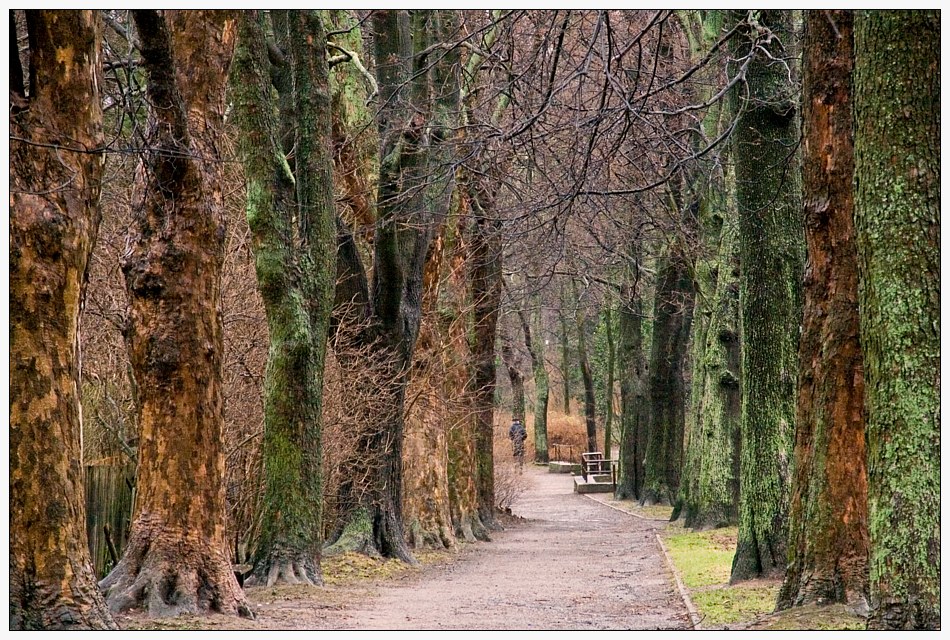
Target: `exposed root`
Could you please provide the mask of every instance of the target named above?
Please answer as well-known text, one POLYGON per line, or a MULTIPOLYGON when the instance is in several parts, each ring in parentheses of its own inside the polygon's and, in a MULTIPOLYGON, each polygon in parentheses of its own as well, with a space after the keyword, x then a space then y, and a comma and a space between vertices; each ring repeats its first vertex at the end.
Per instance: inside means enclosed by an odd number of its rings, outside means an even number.
POLYGON ((293 560, 275 558, 260 564, 249 578, 247 582, 248 586, 262 585, 268 587, 276 585, 296 585, 319 586, 323 584, 322 577, 316 563, 312 560, 301 559, 293 560))
POLYGON ((114 614, 136 608, 143 608, 150 617, 172 617, 184 614, 196 615, 210 611, 249 618, 253 615, 231 569, 230 563, 223 550, 214 549, 192 537, 171 534, 167 531, 151 535, 140 530, 135 532, 123 557, 110 574, 100 582, 108 606, 114 614))

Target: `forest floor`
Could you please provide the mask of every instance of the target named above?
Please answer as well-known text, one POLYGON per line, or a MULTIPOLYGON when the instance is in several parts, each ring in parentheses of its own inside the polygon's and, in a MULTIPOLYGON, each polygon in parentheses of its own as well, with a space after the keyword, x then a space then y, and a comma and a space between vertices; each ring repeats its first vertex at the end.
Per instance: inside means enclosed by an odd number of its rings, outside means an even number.
POLYGON ((388 630, 485 629, 529 630, 534 629, 691 629, 690 617, 655 536, 665 522, 634 517, 574 492, 571 475, 550 474, 543 468, 526 466, 524 474, 526 489, 512 505, 513 517, 504 518, 504 530, 494 532, 490 543, 461 544, 456 552, 420 553, 421 566, 408 568, 394 561, 369 567, 353 561, 326 559, 327 585, 320 587, 249 588, 247 594, 257 618, 252 621, 219 616, 177 619, 158 623, 133 616, 119 619, 122 628, 155 629, 378 629, 388 630))

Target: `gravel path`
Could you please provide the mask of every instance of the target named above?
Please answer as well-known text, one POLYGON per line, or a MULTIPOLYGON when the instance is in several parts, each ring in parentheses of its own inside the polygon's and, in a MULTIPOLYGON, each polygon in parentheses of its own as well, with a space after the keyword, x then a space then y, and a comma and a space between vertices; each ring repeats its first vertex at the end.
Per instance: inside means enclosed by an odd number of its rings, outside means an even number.
POLYGON ((427 569, 409 583, 381 586, 373 596, 339 610, 339 620, 324 620, 325 628, 352 629, 678 629, 689 628, 688 615, 654 537, 657 523, 636 518, 574 493, 571 477, 535 469, 525 469, 529 488, 513 507, 513 512, 524 519, 493 535, 493 542, 467 546, 458 560, 448 565, 427 569))

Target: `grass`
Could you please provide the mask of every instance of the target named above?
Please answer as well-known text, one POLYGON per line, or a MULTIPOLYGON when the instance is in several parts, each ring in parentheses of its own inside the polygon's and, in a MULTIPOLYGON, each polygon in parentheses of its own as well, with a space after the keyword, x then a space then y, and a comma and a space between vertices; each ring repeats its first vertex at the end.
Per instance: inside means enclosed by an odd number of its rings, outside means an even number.
POLYGON ((781 580, 756 580, 733 585, 728 584, 738 531, 736 526, 702 531, 690 531, 675 523, 669 525, 663 535, 670 557, 700 615, 702 626, 708 629, 727 626, 760 630, 854 630, 866 628, 865 620, 841 605, 795 607, 790 610, 773 613, 781 580))

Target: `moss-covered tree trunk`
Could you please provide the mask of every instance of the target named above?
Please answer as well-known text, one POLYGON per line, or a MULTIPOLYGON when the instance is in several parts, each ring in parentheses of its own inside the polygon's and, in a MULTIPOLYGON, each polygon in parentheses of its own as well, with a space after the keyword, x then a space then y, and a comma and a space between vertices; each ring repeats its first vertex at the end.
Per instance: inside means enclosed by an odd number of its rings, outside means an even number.
POLYGON ((547 418, 549 394, 549 380, 544 360, 544 343, 541 337, 541 308, 539 298, 533 308, 530 317, 519 307, 518 314, 524 335, 525 344, 531 358, 532 366, 532 373, 535 384, 535 397, 533 431, 534 435, 535 462, 545 464, 549 462, 547 426, 547 418))
MULTIPOLYGON (((741 411, 738 324, 738 268, 735 199, 735 176, 731 163, 723 160, 728 157, 729 148, 721 148, 718 157, 705 159, 697 167, 703 178, 694 180, 690 188, 699 199, 698 216, 698 236, 700 244, 693 263, 693 276, 696 295, 692 326, 691 351, 692 380, 687 418, 683 472, 678 503, 686 527, 701 529, 736 524, 738 517, 739 448, 739 422, 741 411)), ((693 62, 698 64, 720 39, 724 25, 725 11, 685 11, 679 14, 685 26, 693 62)), ((701 135, 693 145, 699 150, 720 136, 732 122, 733 111, 725 99, 709 107, 701 122, 701 135)), ((703 80, 693 92, 698 102, 709 102, 717 90, 716 75, 720 70, 714 67, 700 71, 703 80)))
POLYGON ((151 616, 171 616, 210 610, 230 614, 251 615, 231 568, 225 528, 222 373, 222 330, 219 310, 221 269, 226 235, 218 142, 225 108, 225 87, 236 35, 235 13, 227 11, 167 11, 135 10, 133 14, 147 76, 147 91, 153 120, 142 168, 145 193, 132 225, 129 250, 122 265, 130 300, 130 358, 138 392, 137 412, 140 429, 135 509, 128 545, 119 563, 101 583, 113 612, 143 606, 151 616))
POLYGON ((265 484, 253 580, 261 583, 320 584, 320 552, 322 544, 322 387, 328 323, 333 299, 336 233, 329 147, 331 121, 324 30, 320 17, 313 12, 297 11, 285 16, 290 73, 292 81, 290 102, 297 117, 293 128, 296 177, 292 174, 279 141, 281 130, 263 26, 257 12, 247 12, 240 18, 239 39, 232 76, 241 152, 247 183, 247 213, 255 256, 258 284, 267 317, 270 343, 265 381, 263 454, 265 484))
POLYGON ((748 70, 733 142, 737 184, 740 272, 741 380, 742 396, 739 527, 738 542, 732 570, 732 581, 782 574, 786 566, 787 521, 801 310, 801 283, 804 257, 798 171, 794 153, 799 136, 794 90, 789 75, 795 73, 791 11, 751 11, 742 15, 743 24, 733 45, 735 56, 755 55, 748 70))
POLYGON ((615 495, 619 499, 640 499, 643 484, 643 459, 646 443, 645 437, 647 405, 645 396, 646 380, 645 361, 643 352, 642 309, 642 298, 644 287, 640 277, 640 270, 642 258, 642 239, 637 231, 629 246, 628 271, 621 293, 622 300, 618 312, 618 363, 620 379, 621 405, 620 413, 621 423, 618 482, 615 495))
POLYGON ((644 483, 640 498, 644 504, 672 504, 678 493, 682 463, 686 402, 686 391, 684 375, 694 296, 693 284, 684 256, 678 249, 659 260, 649 372, 649 424, 644 466, 644 483))
POLYGON ((789 521, 789 563, 778 601, 778 609, 813 603, 866 603, 868 543, 867 520, 867 478, 863 404, 864 398, 863 359, 859 336, 857 292, 858 280, 853 218, 853 168, 851 75, 853 60, 853 20, 852 11, 807 11, 803 41, 802 154, 803 200, 807 246, 795 445, 795 474, 792 481, 789 521))
POLYGON ((30 87, 24 87, 14 24, 11 28, 10 191, 10 430, 9 613, 11 630, 67 629, 115 629, 115 625, 98 589, 86 538, 82 461, 78 339, 80 314, 87 278, 87 266, 100 222, 99 201, 103 163, 101 152, 103 138, 99 86, 101 70, 98 62, 101 26, 93 11, 28 11, 30 87))
POLYGON ((938 11, 863 11, 856 14, 854 83, 855 219, 858 258, 860 331, 865 361, 869 502, 871 629, 938 629, 940 625, 940 63, 940 16, 938 11))

